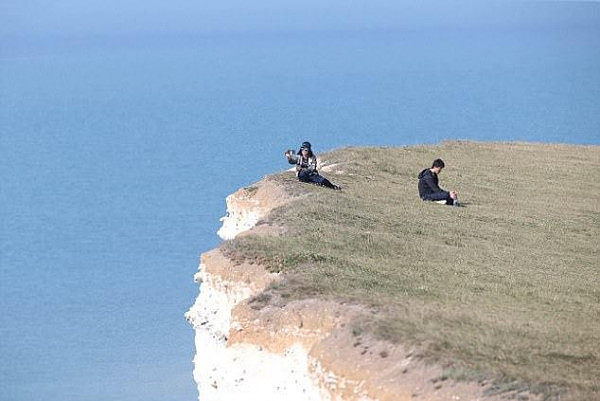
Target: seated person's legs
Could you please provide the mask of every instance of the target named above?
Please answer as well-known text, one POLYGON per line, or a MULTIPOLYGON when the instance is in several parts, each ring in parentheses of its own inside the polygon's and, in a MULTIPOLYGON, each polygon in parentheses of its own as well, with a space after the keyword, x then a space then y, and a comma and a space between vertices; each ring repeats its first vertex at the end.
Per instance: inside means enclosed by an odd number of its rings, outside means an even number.
POLYGON ((323 186, 330 188, 337 189, 341 188, 333 184, 327 179, 319 174, 314 173, 303 170, 298 175, 298 179, 303 182, 311 182, 323 186))
POLYGON ((341 189, 339 186, 333 184, 326 178, 320 175, 316 174, 311 177, 313 182, 319 185, 329 188, 338 190, 341 189))
POLYGON ((451 195, 450 193, 442 192, 438 192, 436 193, 430 194, 423 200, 432 201, 433 201, 437 203, 443 203, 447 205, 452 205, 454 204, 454 200, 451 195))
POLYGON ((311 176, 311 181, 316 184, 321 185, 323 185, 325 180, 325 178, 317 174, 311 176))
POLYGON ((311 176, 311 172, 310 172, 306 170, 303 170, 298 173, 298 179, 303 182, 312 182, 311 176))
POLYGON ((424 200, 433 201, 446 201, 451 198, 449 193, 444 191, 440 191, 442 192, 438 192, 427 194, 424 198, 424 200))

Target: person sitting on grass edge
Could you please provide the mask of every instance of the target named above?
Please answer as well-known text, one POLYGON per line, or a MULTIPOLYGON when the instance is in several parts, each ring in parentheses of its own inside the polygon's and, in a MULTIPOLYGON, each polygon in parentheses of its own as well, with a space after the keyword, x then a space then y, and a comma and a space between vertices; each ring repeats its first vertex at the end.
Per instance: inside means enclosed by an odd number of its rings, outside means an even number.
POLYGON ((334 189, 335 190, 339 190, 342 188, 332 183, 329 180, 319 174, 317 170, 317 159, 316 155, 312 151, 310 142, 303 142, 299 151, 294 155, 293 151, 289 150, 284 153, 287 159, 290 164, 296 164, 296 174, 299 180, 299 181, 312 183, 334 189))
POLYGON ((418 175, 419 180, 418 185, 419 195, 422 200, 435 201, 439 203, 444 203, 448 205, 459 206, 458 196, 455 191, 445 191, 438 186, 438 175, 445 166, 444 162, 440 159, 435 159, 431 168, 423 169, 418 175))

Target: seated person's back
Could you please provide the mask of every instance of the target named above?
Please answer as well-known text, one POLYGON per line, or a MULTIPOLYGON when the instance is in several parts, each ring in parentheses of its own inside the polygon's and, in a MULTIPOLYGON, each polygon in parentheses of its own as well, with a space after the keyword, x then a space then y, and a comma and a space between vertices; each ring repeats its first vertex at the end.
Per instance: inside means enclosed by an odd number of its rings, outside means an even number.
POLYGON ((435 159, 431 168, 427 168, 421 171, 418 176, 419 180, 418 187, 420 199, 439 202, 442 201, 449 205, 453 205, 458 206, 458 197, 456 191, 446 191, 440 188, 438 183, 439 183, 438 175, 445 166, 444 162, 440 159, 435 159))

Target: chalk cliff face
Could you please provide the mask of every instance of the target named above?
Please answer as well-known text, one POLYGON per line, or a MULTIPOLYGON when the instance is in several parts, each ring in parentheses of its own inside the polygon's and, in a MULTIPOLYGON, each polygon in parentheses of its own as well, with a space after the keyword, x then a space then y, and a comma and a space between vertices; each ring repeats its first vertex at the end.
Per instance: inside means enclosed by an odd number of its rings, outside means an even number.
MULTIPOLYGON (((484 383, 450 383, 444 378, 442 367, 426 365, 416 349, 391 344, 352 332, 350 322, 359 317, 375 313, 366 308, 316 300, 294 301, 283 307, 269 306, 259 309, 253 309, 247 300, 259 294, 272 283, 282 279, 279 275, 269 273, 261 266, 255 264, 237 263, 227 258, 218 248, 203 254, 195 281, 200 284, 200 295, 185 316, 195 329, 194 378, 198 386, 199 401, 281 401, 330 401, 475 400, 494 400, 496 397, 483 397, 484 383)), ((268 236, 270 227, 254 226, 274 208, 291 201, 275 184, 264 180, 249 188, 241 189, 227 198, 227 214, 218 233, 223 239, 230 239, 249 230, 268 236)))
MULTIPOLYGON (((200 285, 200 294, 186 316, 195 329, 195 343, 197 352, 194 361, 194 378, 198 385, 199 399, 203 401, 212 401, 246 399, 255 400, 317 400, 328 399, 316 384, 315 375, 308 368, 310 364, 307 352, 301 341, 288 341, 284 344, 268 338, 272 334, 267 328, 255 327, 244 301, 259 293, 272 282, 279 279, 278 274, 269 274, 261 266, 245 264, 235 264, 216 249, 202 255, 199 271, 194 278, 200 285)), ((227 198, 227 215, 222 219, 223 225, 218 234, 224 239, 230 239, 250 229, 273 208, 283 203, 285 197, 282 192, 272 185, 264 183, 257 188, 241 189, 227 198)))

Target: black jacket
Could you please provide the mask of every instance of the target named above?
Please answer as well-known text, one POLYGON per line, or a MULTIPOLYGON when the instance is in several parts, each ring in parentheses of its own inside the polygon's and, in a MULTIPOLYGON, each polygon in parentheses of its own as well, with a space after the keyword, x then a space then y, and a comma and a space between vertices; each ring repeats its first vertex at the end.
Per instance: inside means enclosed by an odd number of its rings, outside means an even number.
POLYGON ((434 173, 428 168, 420 172, 418 176, 419 180, 418 187, 420 197, 425 200, 438 200, 446 198, 449 196, 449 193, 438 186, 438 179, 437 174, 434 173))

